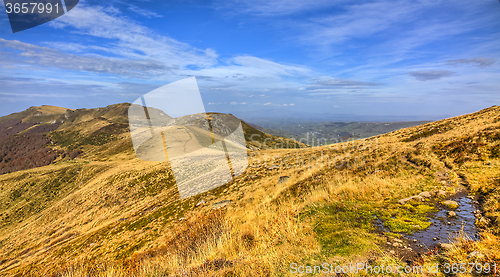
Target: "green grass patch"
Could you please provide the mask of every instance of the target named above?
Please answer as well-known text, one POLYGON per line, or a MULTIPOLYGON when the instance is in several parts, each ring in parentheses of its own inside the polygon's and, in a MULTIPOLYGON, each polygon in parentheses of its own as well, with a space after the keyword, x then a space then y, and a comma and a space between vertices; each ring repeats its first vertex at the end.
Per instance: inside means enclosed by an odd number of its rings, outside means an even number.
POLYGON ((425 229, 430 226, 431 223, 428 217, 429 213, 437 212, 437 208, 424 204, 414 205, 407 204, 401 207, 394 207, 387 209, 380 210, 381 214, 380 217, 384 222, 384 226, 388 228, 391 232, 406 233, 410 234, 416 231, 425 229))
POLYGON ((335 203, 331 204, 314 205, 307 208, 301 215, 304 218, 312 218, 314 223, 314 231, 317 239, 321 246, 321 251, 324 256, 351 256, 356 254, 360 254, 374 248, 380 239, 375 233, 371 232, 375 229, 371 223, 374 217, 373 208, 369 205, 362 205, 351 203, 335 203))

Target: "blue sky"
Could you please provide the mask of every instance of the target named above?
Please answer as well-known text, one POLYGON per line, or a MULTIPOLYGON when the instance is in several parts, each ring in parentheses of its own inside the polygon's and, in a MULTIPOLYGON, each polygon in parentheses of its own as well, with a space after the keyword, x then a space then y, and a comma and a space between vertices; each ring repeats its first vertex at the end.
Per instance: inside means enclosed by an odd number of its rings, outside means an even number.
POLYGON ((475 0, 355 1, 336 0, 322 1, 283 0, 277 1, 243 0, 215 1, 161 1, 83 0, 69 13, 41 26, 13 34, 4 9, 0 14, 0 116, 44 104, 75 108, 89 108, 124 102, 132 102, 143 94, 158 87, 191 76, 196 76, 206 109, 210 111, 230 112, 243 118, 281 118, 292 117, 334 120, 341 115, 352 115, 365 121, 385 116, 389 119, 435 119, 473 112, 500 103, 500 5, 498 1, 475 0))

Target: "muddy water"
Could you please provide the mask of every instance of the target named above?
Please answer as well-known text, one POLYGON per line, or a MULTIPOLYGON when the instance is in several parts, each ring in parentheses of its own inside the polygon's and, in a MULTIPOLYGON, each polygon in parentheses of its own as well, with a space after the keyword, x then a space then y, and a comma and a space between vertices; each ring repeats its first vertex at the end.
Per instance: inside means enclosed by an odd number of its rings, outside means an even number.
POLYGON ((432 224, 427 229, 416 232, 410 235, 406 235, 410 242, 410 246, 415 250, 433 250, 438 243, 450 243, 450 238, 459 236, 459 235, 463 227, 463 232, 471 238, 469 239, 478 240, 478 231, 475 223, 476 219, 473 213, 474 211, 479 209, 479 207, 474 199, 469 198, 465 192, 463 192, 450 197, 449 199, 457 202, 460 206, 456 209, 450 209, 442 205, 438 202, 435 203, 435 207, 439 209, 439 211, 430 215, 432 224), (454 211, 458 215, 455 217, 447 217, 447 211, 454 211), (414 238, 418 241, 413 242, 414 238))

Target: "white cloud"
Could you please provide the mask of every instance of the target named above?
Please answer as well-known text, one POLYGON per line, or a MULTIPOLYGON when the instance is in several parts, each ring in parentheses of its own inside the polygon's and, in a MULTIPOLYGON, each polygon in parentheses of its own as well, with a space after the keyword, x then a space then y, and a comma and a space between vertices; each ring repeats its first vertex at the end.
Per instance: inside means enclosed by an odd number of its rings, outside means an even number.
POLYGON ((189 65, 200 67, 214 66, 217 62, 217 53, 211 49, 198 49, 187 44, 168 37, 156 34, 150 30, 131 19, 123 16, 116 10, 112 11, 98 6, 87 6, 83 2, 74 8, 70 13, 58 18, 50 23, 53 27, 60 28, 75 28, 77 33, 84 35, 88 35, 109 40, 108 44, 110 52, 130 58, 135 59, 152 59, 163 63, 168 67, 183 67, 189 65))
POLYGON ((26 65, 41 66, 45 68, 55 67, 69 70, 82 71, 123 75, 141 78, 147 77, 150 74, 154 74, 165 70, 166 68, 162 63, 150 59, 146 60, 128 60, 95 56, 80 56, 63 52, 49 48, 30 44, 14 40, 7 40, 0 38, 0 48, 4 51, 0 57, 3 65, 10 64, 14 66, 18 65, 22 63, 24 68, 26 65), (9 55, 5 54, 10 51, 9 55))
MULTIPOLYGON (((266 87, 270 88, 286 86, 287 82, 282 82, 282 78, 307 77, 313 72, 307 67, 280 63, 248 55, 240 55, 221 61, 215 49, 200 49, 166 36, 157 34, 132 19, 123 16, 118 9, 95 6, 90 6, 80 3, 71 12, 49 23, 52 27, 61 28, 80 36, 80 40, 84 40, 90 35, 99 44, 68 42, 44 42, 45 47, 14 41, 2 40, 4 47, 23 51, 12 55, 3 55, 4 66, 8 63, 20 66, 28 64, 33 70, 37 64, 40 69, 48 67, 55 67, 68 70, 93 72, 123 75, 136 78, 147 78, 165 81, 172 81, 188 76, 196 76, 199 81, 209 81, 232 86, 247 87, 266 87), (108 56, 93 54, 97 51, 105 54, 109 52, 108 56)), ((293 85, 294 81, 287 85, 293 85)))

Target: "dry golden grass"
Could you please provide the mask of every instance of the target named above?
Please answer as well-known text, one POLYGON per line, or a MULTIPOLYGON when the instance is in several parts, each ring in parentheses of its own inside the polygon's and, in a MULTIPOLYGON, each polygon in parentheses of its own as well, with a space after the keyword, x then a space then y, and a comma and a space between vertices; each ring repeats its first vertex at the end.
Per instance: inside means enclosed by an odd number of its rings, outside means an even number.
MULTIPOLYGON (((425 214, 397 204, 397 200, 426 191, 441 189, 454 191, 462 179, 466 180, 470 192, 484 196, 483 210, 490 223, 485 228, 480 242, 471 242, 464 236, 455 240, 453 250, 436 257, 429 257, 425 262, 462 261, 473 251, 480 251, 488 261, 498 260, 499 186, 499 158, 496 154, 500 124, 500 108, 494 107, 478 113, 400 130, 374 138, 315 148, 255 151, 251 152, 251 167, 233 182, 189 199, 179 200, 165 163, 144 162, 131 158, 131 153, 100 157, 95 149, 84 159, 100 160, 91 162, 80 160, 0 176, 4 196, 11 192, 10 187, 25 187, 36 175, 39 181, 50 180, 51 172, 67 168, 73 188, 41 212, 28 218, 20 218, 0 230, 1 259, 0 272, 12 275, 95 276, 257 276, 292 275, 289 270, 290 263, 313 264, 324 262, 343 264, 351 260, 365 261, 374 258, 374 263, 401 264, 399 260, 384 250, 385 238, 377 233, 372 223, 373 216, 388 218, 397 214, 404 216, 394 218, 391 227, 407 230, 404 220, 426 224, 425 214), (233 200, 228 206, 214 210, 211 205, 222 200, 233 200), (440 172, 448 172, 450 184, 437 177, 440 172), (278 184, 280 176, 289 176, 288 180, 278 184), (201 198, 207 202, 203 205, 195 206, 201 198), (275 169, 268 169, 273 165, 281 165, 275 169)), ((21 199, 10 210, 21 207, 30 199, 21 199)), ((105 147, 124 142, 120 139, 105 147)))

